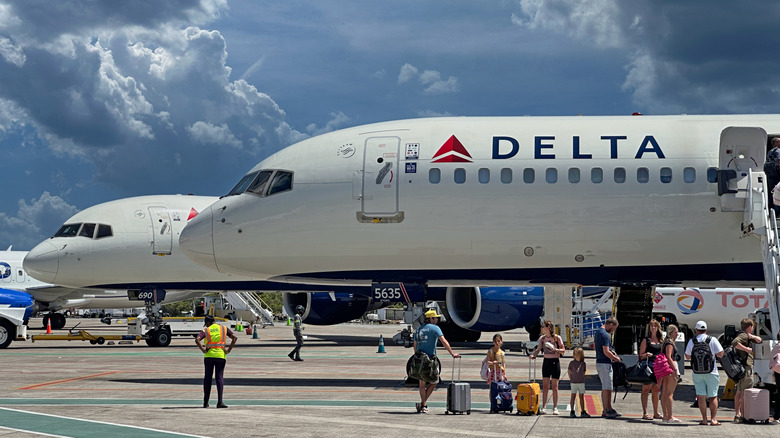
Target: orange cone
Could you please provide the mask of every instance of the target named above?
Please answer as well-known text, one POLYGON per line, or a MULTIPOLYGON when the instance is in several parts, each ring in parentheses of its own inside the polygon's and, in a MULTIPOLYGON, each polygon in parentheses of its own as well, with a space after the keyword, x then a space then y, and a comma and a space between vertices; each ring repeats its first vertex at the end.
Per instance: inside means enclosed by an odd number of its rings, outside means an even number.
POLYGON ((47 325, 46 334, 52 334, 51 327, 51 318, 48 318, 47 321, 47 325))

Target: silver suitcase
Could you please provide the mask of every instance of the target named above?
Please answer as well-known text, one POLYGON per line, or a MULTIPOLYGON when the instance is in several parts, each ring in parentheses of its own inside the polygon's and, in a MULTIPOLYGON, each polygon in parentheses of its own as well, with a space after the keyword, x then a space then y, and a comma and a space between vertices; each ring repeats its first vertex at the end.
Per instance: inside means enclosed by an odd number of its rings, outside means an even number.
POLYGON ((470 416, 471 406, 470 384, 466 382, 460 382, 461 367, 460 357, 458 361, 458 379, 457 383, 454 379, 455 359, 453 358, 452 378, 447 387, 447 406, 444 414, 453 413, 465 413, 470 416))

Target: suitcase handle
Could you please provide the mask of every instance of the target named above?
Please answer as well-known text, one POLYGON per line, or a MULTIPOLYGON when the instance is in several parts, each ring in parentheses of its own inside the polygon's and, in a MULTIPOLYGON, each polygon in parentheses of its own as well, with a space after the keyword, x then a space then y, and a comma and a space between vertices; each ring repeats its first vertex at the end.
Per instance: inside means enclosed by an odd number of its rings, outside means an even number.
MULTIPOLYGON (((457 382, 459 383, 461 379, 461 360, 460 362, 461 357, 458 357, 458 380, 457 382)), ((454 379, 455 363, 456 358, 454 357, 453 356, 453 360, 452 373, 451 382, 455 383, 454 379)))

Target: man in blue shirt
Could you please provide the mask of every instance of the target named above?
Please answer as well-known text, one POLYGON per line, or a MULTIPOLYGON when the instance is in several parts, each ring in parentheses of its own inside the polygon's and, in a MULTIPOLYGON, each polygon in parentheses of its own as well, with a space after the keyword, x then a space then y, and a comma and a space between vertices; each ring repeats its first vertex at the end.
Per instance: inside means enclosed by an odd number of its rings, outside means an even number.
POLYGON ((601 397, 604 409, 602 413, 602 417, 613 419, 622 415, 612 408, 612 392, 613 388, 612 361, 619 362, 622 360, 612 351, 611 334, 618 328, 618 322, 616 318, 612 317, 607 319, 604 326, 598 330, 595 334, 596 367, 602 386, 601 397))
MULTIPOLYGON (((414 350, 423 352, 432 358, 436 355, 436 345, 439 340, 441 343, 454 358, 460 357, 460 354, 454 352, 445 338, 440 328, 436 325, 441 317, 435 310, 428 310, 425 314, 425 324, 418 328, 414 335, 414 350)), ((436 380, 432 382, 427 382, 423 380, 419 380, 419 389, 421 402, 416 404, 417 412, 428 413, 427 401, 434 390, 438 382, 438 375, 436 380)), ((434 362, 434 369, 437 374, 438 370, 434 362)))

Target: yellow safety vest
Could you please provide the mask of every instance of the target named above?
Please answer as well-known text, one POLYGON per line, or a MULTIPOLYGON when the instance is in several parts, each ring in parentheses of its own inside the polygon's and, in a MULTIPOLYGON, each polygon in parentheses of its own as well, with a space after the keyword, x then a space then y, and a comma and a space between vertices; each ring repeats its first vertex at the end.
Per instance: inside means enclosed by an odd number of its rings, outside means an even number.
POLYGON ((205 336, 204 338, 207 351, 204 356, 205 357, 221 358, 226 359, 225 349, 226 345, 226 329, 224 326, 214 323, 205 330, 205 336))

